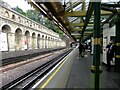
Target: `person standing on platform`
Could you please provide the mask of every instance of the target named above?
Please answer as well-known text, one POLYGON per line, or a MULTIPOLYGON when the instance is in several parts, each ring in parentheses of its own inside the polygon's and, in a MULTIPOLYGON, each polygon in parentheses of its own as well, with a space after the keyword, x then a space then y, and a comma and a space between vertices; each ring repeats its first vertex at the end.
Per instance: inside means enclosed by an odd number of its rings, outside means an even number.
POLYGON ((115 46, 113 40, 111 40, 109 44, 106 46, 107 52, 107 71, 111 71, 111 63, 110 62, 112 61, 115 54, 115 46))
POLYGON ((83 46, 80 42, 79 49, 79 56, 82 57, 83 57, 82 52, 83 54, 83 46))

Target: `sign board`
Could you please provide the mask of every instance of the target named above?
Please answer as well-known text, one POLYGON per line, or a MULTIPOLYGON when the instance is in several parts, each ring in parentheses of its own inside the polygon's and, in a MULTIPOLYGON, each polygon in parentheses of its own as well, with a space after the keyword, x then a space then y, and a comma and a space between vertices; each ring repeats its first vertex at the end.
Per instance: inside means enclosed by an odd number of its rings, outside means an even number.
POLYGON ((8 42, 7 37, 7 33, 4 33, 0 32, 0 51, 8 51, 8 42))

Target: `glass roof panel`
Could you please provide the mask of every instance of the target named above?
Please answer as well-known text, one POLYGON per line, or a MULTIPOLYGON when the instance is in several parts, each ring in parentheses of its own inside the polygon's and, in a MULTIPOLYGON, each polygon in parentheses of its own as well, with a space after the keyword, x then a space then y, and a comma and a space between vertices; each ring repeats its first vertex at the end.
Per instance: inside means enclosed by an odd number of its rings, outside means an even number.
POLYGON ((80 19, 78 19, 73 22, 75 23, 80 23, 80 19))
POLYGON ((80 11, 82 7, 82 4, 80 4, 74 8, 73 7, 73 11, 80 11))
POLYGON ((68 18, 70 22, 78 18, 76 17, 68 17, 68 18))

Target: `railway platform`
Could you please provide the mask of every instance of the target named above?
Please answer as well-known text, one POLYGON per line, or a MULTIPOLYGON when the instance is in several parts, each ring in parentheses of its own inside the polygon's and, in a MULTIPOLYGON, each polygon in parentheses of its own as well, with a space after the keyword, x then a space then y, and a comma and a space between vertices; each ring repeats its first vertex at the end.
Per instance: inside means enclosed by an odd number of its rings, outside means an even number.
MULTIPOLYGON (((86 89, 95 88, 93 87, 92 87, 94 79, 91 74, 91 68, 90 70, 92 63, 93 55, 89 54, 89 52, 84 55, 84 58, 79 58, 79 53, 77 48, 75 49, 66 57, 64 62, 59 65, 58 66, 47 78, 48 79, 43 80, 43 82, 39 84, 40 83, 35 83, 37 84, 32 87, 35 88, 42 88, 40 89, 49 88, 63 88, 67 89, 72 88, 77 88, 82 89, 82 88, 86 89)), ((100 88, 103 88, 108 90, 109 89, 115 89, 119 90, 120 88, 120 83, 119 85, 120 76, 119 78, 120 73, 114 71, 114 67, 112 67, 112 70, 110 72, 106 71, 106 67, 103 63, 102 65, 102 53, 101 56, 101 64, 103 72, 101 73, 100 78, 100 88)))

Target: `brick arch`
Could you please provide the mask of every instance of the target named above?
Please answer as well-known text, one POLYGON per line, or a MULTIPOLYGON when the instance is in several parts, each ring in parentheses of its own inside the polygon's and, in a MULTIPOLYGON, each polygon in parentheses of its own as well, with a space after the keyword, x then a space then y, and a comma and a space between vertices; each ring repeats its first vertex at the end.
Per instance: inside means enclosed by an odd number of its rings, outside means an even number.
POLYGON ((32 34, 32 48, 36 48, 36 35, 34 31, 32 34))
POLYGON ((2 26, 2 32, 6 33, 10 33, 11 31, 11 27, 8 25, 6 24, 2 26))
POLYGON ((10 33, 11 31, 11 27, 8 25, 6 24, 2 26, 2 32, 6 33, 10 33))
POLYGON ((30 32, 28 31, 25 32, 24 43, 25 49, 29 49, 30 47, 30 32))
POLYGON ((22 30, 19 28, 18 27, 15 31, 15 38, 16 48, 15 48, 18 52, 18 50, 22 50, 22 30))
POLYGON ((15 42, 13 40, 13 36, 14 36, 11 32, 11 27, 8 25, 6 24, 2 26, 1 29, 3 33, 7 33, 8 46, 9 48, 8 49, 10 50, 12 46, 12 42, 15 42))

